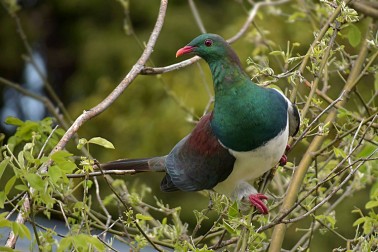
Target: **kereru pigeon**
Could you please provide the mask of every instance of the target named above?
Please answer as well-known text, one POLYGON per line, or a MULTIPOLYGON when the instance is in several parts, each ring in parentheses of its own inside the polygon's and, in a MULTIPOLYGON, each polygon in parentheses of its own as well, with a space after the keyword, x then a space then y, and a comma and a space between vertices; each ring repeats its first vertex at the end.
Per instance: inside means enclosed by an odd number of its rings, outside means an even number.
POLYGON ((256 207, 263 215, 269 212, 263 201, 268 198, 259 192, 249 183, 277 165, 286 163, 285 151, 287 147, 288 137, 296 135, 300 124, 300 118, 297 108, 285 96, 275 89, 262 87, 255 84, 243 70, 239 58, 227 42, 217 34, 202 34, 177 51, 176 58, 185 54, 198 55, 208 63, 212 74, 215 93, 214 110, 202 117, 192 132, 181 140, 167 156, 139 159, 128 159, 118 160, 100 165, 102 169, 111 170, 159 171, 167 173, 161 183, 161 190, 167 192, 179 190, 186 191, 198 191, 208 189, 213 189, 230 197, 239 202, 245 202, 256 207))

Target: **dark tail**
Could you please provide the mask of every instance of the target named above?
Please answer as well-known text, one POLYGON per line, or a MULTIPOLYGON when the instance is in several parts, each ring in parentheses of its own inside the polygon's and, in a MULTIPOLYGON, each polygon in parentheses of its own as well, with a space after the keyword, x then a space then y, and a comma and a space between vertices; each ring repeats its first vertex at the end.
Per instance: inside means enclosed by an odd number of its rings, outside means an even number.
POLYGON ((106 163, 100 164, 101 169, 106 170, 135 170, 136 173, 142 172, 155 171, 165 171, 165 157, 156 157, 152 158, 132 159, 122 159, 113 161, 106 163))

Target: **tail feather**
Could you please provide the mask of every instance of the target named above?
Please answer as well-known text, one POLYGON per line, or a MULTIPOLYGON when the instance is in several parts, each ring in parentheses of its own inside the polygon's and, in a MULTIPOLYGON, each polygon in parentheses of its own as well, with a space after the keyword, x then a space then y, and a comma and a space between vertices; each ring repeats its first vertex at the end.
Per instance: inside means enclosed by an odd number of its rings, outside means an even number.
POLYGON ((104 163, 100 165, 101 169, 106 170, 135 170, 136 173, 142 172, 155 171, 165 171, 165 157, 155 157, 153 158, 129 159, 122 159, 104 163))

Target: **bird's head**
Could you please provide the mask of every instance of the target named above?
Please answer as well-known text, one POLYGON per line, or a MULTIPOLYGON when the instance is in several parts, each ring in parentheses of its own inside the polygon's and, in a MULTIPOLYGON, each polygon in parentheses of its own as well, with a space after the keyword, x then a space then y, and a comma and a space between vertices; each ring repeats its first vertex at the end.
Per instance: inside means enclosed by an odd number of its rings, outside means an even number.
POLYGON ((176 57, 186 54, 193 54, 199 56, 209 63, 215 62, 223 59, 227 58, 238 63, 240 63, 238 58, 233 50, 230 46, 227 41, 226 41, 220 36, 216 34, 201 34, 190 42, 190 43, 185 46, 177 51, 176 57))

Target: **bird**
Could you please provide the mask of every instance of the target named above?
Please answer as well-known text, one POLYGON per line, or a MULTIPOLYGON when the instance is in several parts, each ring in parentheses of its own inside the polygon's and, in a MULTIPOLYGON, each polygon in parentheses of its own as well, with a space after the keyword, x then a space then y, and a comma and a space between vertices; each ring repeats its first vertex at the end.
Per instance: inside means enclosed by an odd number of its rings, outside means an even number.
POLYGON ((133 170, 137 172, 146 172, 151 171, 166 172, 161 182, 160 187, 163 192, 212 190, 223 194, 240 203, 240 207, 244 206, 254 207, 262 214, 267 214, 269 210, 265 203, 268 197, 257 191, 252 182, 277 165, 283 165, 288 161, 285 152, 289 148, 288 143, 289 136, 295 136, 299 129, 300 123, 300 117, 297 107, 279 91, 275 89, 261 86, 254 83, 243 69, 239 58, 228 42, 217 34, 205 33, 195 38, 188 44, 177 51, 176 57, 187 55, 197 55, 207 62, 212 75, 214 90, 214 109, 202 117, 191 132, 175 145, 168 155, 148 158, 132 159, 123 159, 101 164, 101 169, 108 170, 133 170))

